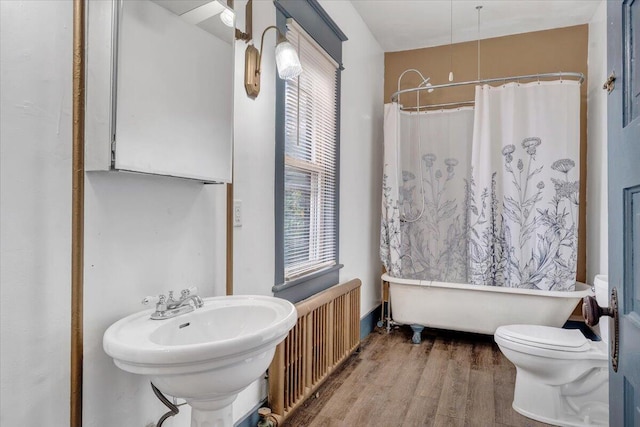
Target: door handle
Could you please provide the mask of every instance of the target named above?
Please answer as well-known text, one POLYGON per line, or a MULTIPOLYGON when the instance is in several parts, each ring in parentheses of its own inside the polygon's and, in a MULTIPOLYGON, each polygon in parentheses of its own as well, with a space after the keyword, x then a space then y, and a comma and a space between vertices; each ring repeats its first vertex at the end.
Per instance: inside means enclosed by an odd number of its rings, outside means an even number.
POLYGON ((610 338, 611 343, 610 348, 611 361, 614 372, 617 372, 618 368, 619 354, 619 324, 618 307, 617 288, 613 287, 611 291, 609 306, 604 308, 599 306, 595 298, 590 296, 583 297, 582 312, 586 324, 590 326, 594 326, 598 324, 601 316, 605 316, 612 317, 614 326, 614 332, 610 338))

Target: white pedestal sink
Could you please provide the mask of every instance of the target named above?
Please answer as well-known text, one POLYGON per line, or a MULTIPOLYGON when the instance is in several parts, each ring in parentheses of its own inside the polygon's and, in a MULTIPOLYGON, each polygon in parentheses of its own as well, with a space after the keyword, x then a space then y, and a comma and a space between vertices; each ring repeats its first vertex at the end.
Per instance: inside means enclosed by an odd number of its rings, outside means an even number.
POLYGON ((155 310, 146 310, 121 319, 108 328, 103 337, 103 346, 106 353, 113 358, 116 365, 127 372, 148 376, 151 381, 159 390, 168 395, 185 399, 192 408, 191 427, 232 427, 231 405, 238 393, 260 377, 267 369, 273 357, 276 345, 284 339, 297 320, 297 315, 294 305, 283 299, 264 296, 224 296, 204 299, 204 306, 193 311, 167 320, 151 320, 150 315, 155 310))

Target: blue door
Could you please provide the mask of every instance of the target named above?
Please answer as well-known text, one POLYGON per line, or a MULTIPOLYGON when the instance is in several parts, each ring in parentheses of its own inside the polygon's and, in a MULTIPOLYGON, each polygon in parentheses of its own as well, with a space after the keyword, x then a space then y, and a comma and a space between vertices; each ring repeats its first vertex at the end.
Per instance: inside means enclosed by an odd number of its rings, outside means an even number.
MULTIPOLYGON (((617 364, 613 361, 610 370, 610 426, 615 427, 640 427, 640 0, 609 0, 607 7, 608 33, 608 71, 615 73, 615 86, 609 95, 608 105, 609 253, 609 275, 610 291, 617 290, 619 309, 619 352, 617 364)), ((613 344, 611 350, 612 357, 615 351, 613 344)), ((610 330, 610 336, 614 337, 614 330, 610 330)))

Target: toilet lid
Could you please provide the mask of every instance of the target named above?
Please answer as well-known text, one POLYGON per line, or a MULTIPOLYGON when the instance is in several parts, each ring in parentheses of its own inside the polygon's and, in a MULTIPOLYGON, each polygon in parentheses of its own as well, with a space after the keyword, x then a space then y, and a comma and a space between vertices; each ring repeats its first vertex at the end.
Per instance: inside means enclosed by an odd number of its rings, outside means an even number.
POLYGON ((509 325, 499 327, 495 334, 504 339, 535 347, 564 351, 579 352, 588 350, 590 346, 589 342, 579 330, 573 329, 566 329, 536 325, 509 325))

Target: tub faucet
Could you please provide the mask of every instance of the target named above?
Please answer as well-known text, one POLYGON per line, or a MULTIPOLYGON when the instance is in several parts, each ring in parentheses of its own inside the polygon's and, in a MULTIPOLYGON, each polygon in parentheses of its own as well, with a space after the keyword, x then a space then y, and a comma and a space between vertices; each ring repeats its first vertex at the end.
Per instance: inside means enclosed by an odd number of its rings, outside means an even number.
POLYGON ((181 290, 181 295, 179 299, 174 299, 173 295, 173 291, 169 291, 168 298, 164 295, 160 295, 157 297, 147 297, 143 299, 142 304, 148 304, 153 301, 156 302, 156 311, 149 316, 153 320, 162 320, 171 318, 186 313, 190 312, 202 307, 204 303, 201 297, 197 295, 197 288, 195 287, 181 290))

